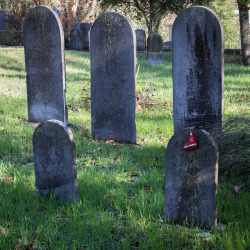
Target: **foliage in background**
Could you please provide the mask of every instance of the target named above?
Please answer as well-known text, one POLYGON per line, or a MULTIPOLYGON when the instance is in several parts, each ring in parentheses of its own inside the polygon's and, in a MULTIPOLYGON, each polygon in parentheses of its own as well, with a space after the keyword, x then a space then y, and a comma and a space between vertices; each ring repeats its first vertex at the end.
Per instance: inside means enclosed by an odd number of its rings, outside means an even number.
POLYGON ((240 38, 239 21, 238 16, 233 12, 238 8, 233 4, 232 4, 231 0, 216 0, 208 4, 208 7, 214 11, 219 17, 223 25, 224 31, 224 47, 227 48, 240 48, 240 38))
POLYGON ((30 9, 36 6, 41 5, 45 5, 53 8, 57 8, 61 14, 60 19, 61 17, 62 24, 65 29, 69 29, 72 28, 74 23, 79 22, 93 22, 99 13, 100 11, 100 0, 21 0, 23 1, 15 0, 10 1, 6 0, 0 0, 0 6, 2 11, 7 11, 11 13, 18 21, 22 26, 25 18, 30 9))
POLYGON ((146 25, 148 30, 148 34, 153 33, 158 33, 160 24, 162 19, 170 12, 178 13, 182 10, 190 6, 195 5, 199 5, 208 4, 211 0, 158 0, 160 1, 144 0, 103 0, 101 5, 105 8, 111 7, 112 8, 118 7, 122 9, 125 14, 136 20, 143 20, 146 25))

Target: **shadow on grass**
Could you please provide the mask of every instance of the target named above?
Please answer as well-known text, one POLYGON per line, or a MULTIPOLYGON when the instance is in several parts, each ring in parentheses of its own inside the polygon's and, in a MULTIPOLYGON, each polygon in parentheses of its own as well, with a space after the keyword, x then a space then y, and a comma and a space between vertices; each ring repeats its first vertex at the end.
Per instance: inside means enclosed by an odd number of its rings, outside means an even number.
POLYGON ((250 122, 250 118, 234 118, 232 119, 228 119, 224 124, 224 131, 218 135, 214 138, 219 148, 219 175, 220 179, 236 184, 240 184, 244 183, 248 189, 250 189, 249 176, 250 150, 249 151, 250 139, 249 128, 250 122))

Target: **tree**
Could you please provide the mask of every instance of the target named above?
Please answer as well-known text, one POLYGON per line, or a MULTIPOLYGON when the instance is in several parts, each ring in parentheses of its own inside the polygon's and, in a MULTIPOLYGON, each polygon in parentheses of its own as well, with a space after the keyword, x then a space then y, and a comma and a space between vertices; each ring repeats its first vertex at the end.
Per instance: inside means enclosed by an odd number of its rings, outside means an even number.
POLYGON ((240 27, 241 41, 241 51, 243 63, 244 66, 249 66, 250 64, 250 36, 249 19, 248 10, 249 12, 249 7, 248 0, 237 0, 238 7, 239 11, 240 27))
POLYGON ((96 14, 99 10, 100 0, 0 0, 0 4, 1 10, 10 12, 19 22, 22 25, 25 18, 30 9, 36 6, 41 5, 45 5, 49 6, 53 8, 57 8, 61 13, 61 20, 64 28, 72 28, 74 23, 79 22, 83 22, 92 21, 96 18, 96 14))
POLYGON ((225 48, 238 48, 240 45, 240 41, 239 22, 238 17, 236 13, 234 11, 236 7, 236 4, 233 4, 231 0, 216 0, 212 2, 207 6, 211 9, 218 15, 223 25, 224 31, 224 44, 225 48))
POLYGON ((101 5, 105 8, 109 8, 109 7, 113 8, 117 6, 123 8, 125 13, 130 13, 128 14, 134 13, 133 19, 139 20, 144 19, 148 29, 148 33, 158 33, 159 26, 161 21, 166 14, 170 12, 178 13, 185 8, 194 5, 203 5, 208 3, 214 0, 156 0, 103 0, 101 5))

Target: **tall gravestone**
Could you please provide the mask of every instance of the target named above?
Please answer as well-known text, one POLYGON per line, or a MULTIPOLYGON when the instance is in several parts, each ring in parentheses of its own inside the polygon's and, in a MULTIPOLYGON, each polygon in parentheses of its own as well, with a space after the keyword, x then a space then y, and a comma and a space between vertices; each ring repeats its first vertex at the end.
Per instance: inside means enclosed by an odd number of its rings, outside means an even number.
POLYGON ((146 51, 146 37, 145 30, 141 29, 137 29, 136 31, 135 29, 136 37, 136 51, 141 52, 142 52, 146 51))
POLYGON ((223 49, 223 29, 220 21, 218 17, 214 12, 207 8, 198 6, 186 9, 179 14, 175 20, 173 27, 173 92, 174 118, 174 131, 176 132, 185 127, 190 126, 202 126, 209 131, 218 128, 220 129, 222 125, 223 111, 224 68, 223 49))
POLYGON ((81 23, 80 26, 80 33, 82 46, 82 50, 87 51, 89 51, 89 37, 90 23, 81 23))
POLYGON ((73 28, 70 33, 70 39, 69 46, 71 50, 78 50, 78 51, 82 50, 82 44, 80 34, 80 25, 77 23, 75 23, 73 28))
POLYGON ((88 51, 89 49, 89 37, 90 23, 82 23, 80 24, 76 23, 75 25, 74 23, 74 27, 71 31, 70 36, 70 49, 73 50, 84 51, 88 51))
POLYGON ((159 34, 155 33, 151 33, 148 37, 147 42, 147 64, 150 65, 159 65, 163 64, 163 42, 162 38, 159 34))
POLYGON ((187 151, 183 151, 184 144, 188 141, 189 135, 189 129, 183 129, 174 134, 174 135, 170 140, 167 147, 165 181, 165 213, 166 219, 179 223, 183 223, 187 220, 190 224, 202 225, 209 228, 216 226, 217 220, 217 195, 218 173, 218 163, 219 155, 217 146, 211 136, 206 131, 198 129, 193 129, 193 134, 195 135, 198 148, 187 151))
POLYGON ((99 139, 107 139, 132 143, 136 142, 135 107, 135 65, 136 61, 135 40, 135 35, 131 24, 128 19, 117 13, 106 13, 99 16, 94 23, 92 27, 90 37, 91 45, 90 49, 91 69, 91 117, 92 137, 99 139))
POLYGON ((56 119, 67 123, 67 111, 65 97, 66 88, 65 77, 64 44, 64 35, 62 26, 59 17, 51 8, 44 6, 37 6, 30 11, 27 16, 24 23, 24 40, 25 62, 26 71, 28 108, 28 117, 30 122, 40 122, 52 119, 56 119))
POLYGON ((77 175, 75 157, 75 145, 73 133, 65 124, 60 121, 54 120, 50 120, 42 123, 35 129, 33 136, 33 144, 34 160, 35 172, 36 186, 41 195, 48 196, 51 192, 55 195, 57 199, 73 200, 77 200, 79 195, 78 190, 77 175))

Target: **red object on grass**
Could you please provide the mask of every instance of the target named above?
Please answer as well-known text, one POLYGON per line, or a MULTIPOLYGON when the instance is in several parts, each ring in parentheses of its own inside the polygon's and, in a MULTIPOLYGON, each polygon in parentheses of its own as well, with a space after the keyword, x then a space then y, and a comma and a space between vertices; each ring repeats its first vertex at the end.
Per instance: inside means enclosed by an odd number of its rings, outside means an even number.
POLYGON ((183 151, 186 151, 197 148, 197 145, 195 137, 192 133, 191 131, 190 133, 189 140, 184 146, 183 151))

